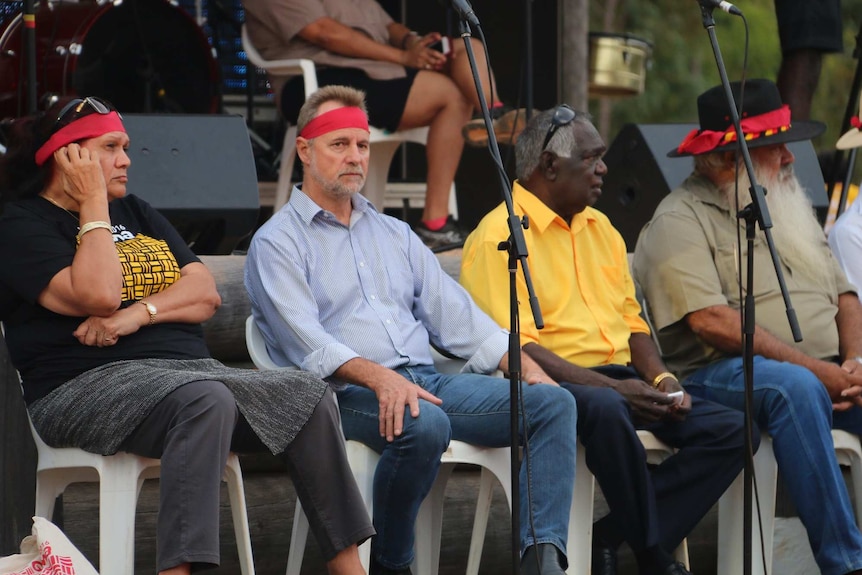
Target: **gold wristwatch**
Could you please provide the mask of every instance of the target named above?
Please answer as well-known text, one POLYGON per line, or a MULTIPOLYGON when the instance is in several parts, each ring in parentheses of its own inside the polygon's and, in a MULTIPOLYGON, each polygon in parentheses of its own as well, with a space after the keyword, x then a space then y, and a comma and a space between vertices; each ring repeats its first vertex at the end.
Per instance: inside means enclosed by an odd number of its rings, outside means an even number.
POLYGON ((145 300, 140 300, 137 302, 145 306, 149 315, 149 321, 148 325, 152 325, 155 323, 156 317, 158 311, 156 307, 151 303, 145 300))

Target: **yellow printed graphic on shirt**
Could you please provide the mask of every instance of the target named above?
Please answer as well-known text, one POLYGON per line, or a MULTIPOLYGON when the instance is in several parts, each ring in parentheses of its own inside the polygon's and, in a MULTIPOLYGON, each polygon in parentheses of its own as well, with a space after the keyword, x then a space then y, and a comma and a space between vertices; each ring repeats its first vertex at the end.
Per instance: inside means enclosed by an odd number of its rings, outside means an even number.
POLYGON ((134 238, 115 243, 120 260, 123 274, 123 301, 134 301, 142 299, 165 289, 179 279, 181 275, 179 266, 167 243, 138 233, 134 238))

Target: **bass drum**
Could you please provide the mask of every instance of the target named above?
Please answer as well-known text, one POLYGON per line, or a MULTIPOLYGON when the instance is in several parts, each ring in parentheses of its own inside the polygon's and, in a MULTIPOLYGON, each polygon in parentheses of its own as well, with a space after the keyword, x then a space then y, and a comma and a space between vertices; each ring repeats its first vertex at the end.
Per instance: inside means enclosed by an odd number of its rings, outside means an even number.
MULTIPOLYGON (((186 12, 161 0, 120 0, 111 5, 85 1, 40 3, 36 11, 36 43, 37 95, 41 102, 45 96, 99 96, 113 103, 122 113, 216 113, 219 105, 219 76, 217 62, 202 30, 186 12)), ((16 117, 26 114, 26 75, 24 71, 21 39, 22 17, 19 13, 0 32, 0 117, 16 117)))

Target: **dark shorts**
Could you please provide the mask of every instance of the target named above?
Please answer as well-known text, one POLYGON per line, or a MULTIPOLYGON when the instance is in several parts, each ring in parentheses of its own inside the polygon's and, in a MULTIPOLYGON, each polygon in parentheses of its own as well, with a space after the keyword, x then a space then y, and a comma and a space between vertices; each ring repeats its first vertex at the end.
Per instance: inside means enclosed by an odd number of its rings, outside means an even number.
MULTIPOLYGON (((378 80, 370 78, 363 70, 349 68, 326 68, 317 70, 317 80, 320 87, 331 85, 346 85, 365 91, 370 123, 374 126, 393 132, 398 129, 406 104, 409 93, 418 71, 414 69, 406 69, 406 77, 390 80, 378 80)), ((304 86, 302 76, 297 76, 286 83, 282 92, 281 109, 286 120, 295 125, 300 108, 304 102, 304 86)))
POLYGON ((843 35, 840 0, 775 0, 775 7, 782 53, 787 53, 794 50, 806 48, 819 50, 825 52, 843 52, 843 35))

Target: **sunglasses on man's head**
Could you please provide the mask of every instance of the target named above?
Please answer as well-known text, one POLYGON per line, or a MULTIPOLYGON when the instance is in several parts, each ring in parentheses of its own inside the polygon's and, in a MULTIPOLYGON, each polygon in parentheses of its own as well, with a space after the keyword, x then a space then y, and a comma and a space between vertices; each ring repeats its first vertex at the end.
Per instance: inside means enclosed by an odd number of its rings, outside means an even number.
POLYGON ((51 133, 55 132, 60 128, 67 125, 81 116, 83 111, 89 106, 92 110, 101 115, 106 115, 117 110, 110 102, 97 97, 86 97, 84 98, 76 98, 67 103, 59 112, 52 128, 51 133))
POLYGON ((560 127, 570 124, 576 118, 576 111, 566 104, 562 104, 555 109, 551 122, 543 142, 541 150, 545 151, 551 139, 560 127))

